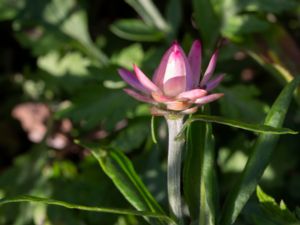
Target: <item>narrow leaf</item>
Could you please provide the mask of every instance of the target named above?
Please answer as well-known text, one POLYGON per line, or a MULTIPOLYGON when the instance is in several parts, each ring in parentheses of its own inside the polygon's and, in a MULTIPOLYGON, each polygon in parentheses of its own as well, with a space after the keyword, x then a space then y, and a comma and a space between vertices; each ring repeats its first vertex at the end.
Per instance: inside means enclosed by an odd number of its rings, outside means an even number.
MULTIPOLYGON (((233 224, 237 217, 252 194, 255 190, 257 184, 267 166, 270 161, 271 156, 274 148, 277 142, 279 137, 278 135, 262 133, 259 137, 249 158, 241 176, 237 184, 234 188, 229 194, 228 198, 226 199, 221 220, 221 225, 229 225, 233 224)), ((265 120, 265 125, 274 127, 278 128, 282 126, 285 117, 291 100, 293 96, 293 93, 299 84, 300 82, 300 76, 288 84, 282 91, 276 100, 268 114, 265 120)))
POLYGON ((188 137, 186 158, 184 162, 183 178, 184 196, 189 208, 190 213, 193 221, 197 221, 199 219, 200 224, 214 224, 217 219, 216 216, 217 201, 216 178, 214 167, 214 139, 212 132, 211 124, 203 122, 191 124, 188 129, 188 137))
POLYGON ((143 18, 144 22, 150 25, 154 26, 160 30, 164 31, 168 31, 169 28, 167 23, 165 20, 162 16, 157 8, 151 0, 126 0, 126 2, 134 8, 139 15, 143 18))
POLYGON ((186 121, 184 126, 182 130, 179 135, 179 136, 183 134, 184 130, 186 129, 188 125, 195 121, 202 121, 221 124, 250 131, 261 133, 278 134, 296 134, 299 132, 286 128, 275 127, 270 125, 264 124, 252 124, 225 118, 216 116, 208 115, 195 115, 190 118, 186 121))
POLYGON ((152 218, 157 218, 161 220, 163 220, 167 222, 173 222, 173 220, 167 216, 165 215, 147 211, 138 211, 126 209, 110 208, 97 207, 80 205, 62 201, 60 201, 48 198, 44 198, 32 196, 18 196, 20 197, 10 198, 5 198, 0 200, 0 206, 3 205, 11 203, 19 203, 23 202, 36 203, 40 203, 44 204, 60 206, 71 209, 76 209, 85 211, 96 212, 105 213, 116 214, 131 215, 147 217, 152 218))
MULTIPOLYGON (((95 145, 91 144, 79 144, 85 147, 91 151, 93 155, 98 161, 103 170, 111 179, 115 185, 127 200, 138 210, 149 211, 161 214, 165 214, 160 206, 155 199, 148 190, 142 181, 139 177, 134 169, 132 164, 128 158, 121 152, 117 150, 106 150, 95 145)), ((162 221, 148 221, 152 224, 166 224, 162 221)))
POLYGON ((140 20, 134 19, 122 19, 113 23, 110 27, 111 31, 116 35, 120 37, 128 40, 137 41, 145 41, 149 42, 154 41, 158 41, 164 38, 165 34, 161 31, 154 27, 146 24, 140 20))
POLYGON ((155 118, 153 115, 151 118, 151 134, 152 140, 154 144, 157 144, 157 141, 155 131, 155 118))
POLYGON ((217 12, 216 8, 220 8, 222 4, 222 1, 218 0, 192 0, 195 18, 195 20, 196 24, 201 34, 201 36, 205 46, 207 46, 208 49, 212 49, 218 38, 220 29, 221 22, 220 18, 221 16, 222 15, 217 12))

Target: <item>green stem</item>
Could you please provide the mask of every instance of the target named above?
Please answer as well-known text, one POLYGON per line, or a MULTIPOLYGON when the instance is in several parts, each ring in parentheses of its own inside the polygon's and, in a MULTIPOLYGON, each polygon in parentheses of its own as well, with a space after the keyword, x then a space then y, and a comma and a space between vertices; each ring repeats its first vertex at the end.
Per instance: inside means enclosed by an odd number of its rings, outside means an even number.
POLYGON ((168 127, 169 138, 168 151, 168 170, 167 174, 168 196, 169 204, 171 212, 176 219, 177 219, 179 224, 183 224, 183 217, 180 186, 181 182, 181 164, 182 152, 184 144, 184 140, 176 138, 183 126, 183 116, 174 117, 166 116, 168 127))

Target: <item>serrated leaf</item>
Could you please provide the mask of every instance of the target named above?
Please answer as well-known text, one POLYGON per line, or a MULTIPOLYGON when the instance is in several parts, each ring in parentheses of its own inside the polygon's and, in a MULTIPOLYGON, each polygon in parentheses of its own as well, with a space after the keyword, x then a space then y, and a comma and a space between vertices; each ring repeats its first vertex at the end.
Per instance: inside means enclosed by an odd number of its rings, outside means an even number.
MULTIPOLYGON (((145 210, 165 215, 164 211, 162 209, 155 199, 148 190, 139 177, 135 171, 132 164, 128 158, 121 152, 117 150, 107 150, 99 147, 92 144, 85 144, 79 143, 84 147, 88 148, 92 153, 99 163, 104 172, 109 176, 115 185, 123 195, 136 209, 141 210, 145 210)), ((163 220, 152 221, 151 219, 150 224, 165 224, 163 220)), ((168 221, 172 221, 171 219, 168 221)))
MULTIPOLYGON (((225 202, 222 215, 221 222, 222 225, 228 225, 233 224, 237 217, 252 194, 255 190, 257 184, 267 166, 270 161, 271 156, 274 148, 278 140, 279 136, 272 134, 268 134, 263 133, 259 137, 248 160, 246 165, 240 178, 237 184, 229 194, 225 202)), ((274 103, 265 120, 265 125, 280 128, 282 125, 285 117, 294 92, 300 82, 300 76, 288 84, 282 91, 274 103)))
POLYGON ((158 41, 164 38, 165 34, 161 31, 157 30, 157 28, 148 25, 144 23, 140 20, 134 19, 122 19, 117 21, 110 26, 111 31, 116 35, 122 38, 134 41, 147 41, 151 42, 154 41, 158 41))
POLYGON ((18 196, 20 197, 10 198, 5 198, 0 200, 0 205, 2 205, 12 203, 28 202, 29 203, 40 203, 44 204, 60 206, 71 209, 76 209, 80 210, 93 212, 108 213, 116 214, 131 215, 147 217, 152 218, 156 218, 164 221, 171 222, 173 221, 170 218, 165 215, 147 211, 139 211, 124 209, 110 208, 98 207, 79 205, 67 202, 61 201, 56 200, 48 198, 44 198, 33 196, 18 196))
POLYGON ((296 218, 295 214, 290 211, 286 206, 284 202, 281 200, 279 204, 277 204, 274 198, 268 195, 258 186, 257 186, 256 190, 256 194, 261 205, 265 213, 265 216, 268 220, 273 221, 277 224, 284 225, 293 225, 300 224, 300 221, 296 218))

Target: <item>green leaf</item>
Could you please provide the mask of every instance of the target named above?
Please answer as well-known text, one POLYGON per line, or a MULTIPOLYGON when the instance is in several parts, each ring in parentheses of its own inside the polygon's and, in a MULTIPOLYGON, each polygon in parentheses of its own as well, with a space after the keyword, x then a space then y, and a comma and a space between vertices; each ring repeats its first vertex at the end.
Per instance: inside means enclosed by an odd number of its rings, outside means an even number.
POLYGON ((220 7, 222 3, 222 1, 218 0, 193 0, 193 5, 195 20, 205 46, 209 49, 213 48, 213 47, 217 40, 219 36, 221 21, 220 15, 218 15, 216 8, 220 7))
POLYGON ((293 225, 300 224, 300 221, 296 218, 295 214, 290 211, 286 206, 284 202, 282 201, 281 200, 279 204, 277 204, 274 198, 268 195, 258 186, 257 186, 256 190, 256 194, 263 209, 265 213, 265 216, 268 220, 273 221, 277 224, 284 225, 293 225))
POLYGON ((257 32, 262 32, 267 30, 270 26, 268 22, 258 18, 252 15, 244 15, 240 16, 236 15, 229 18, 228 19, 225 26, 222 27, 222 34, 226 37, 238 42, 243 39, 243 35, 251 34, 257 32))
POLYGON ((217 220, 216 210, 218 205, 217 201, 216 176, 214 168, 214 139, 212 132, 211 124, 203 122, 198 123, 194 123, 189 126, 188 131, 187 151, 184 163, 183 176, 183 180, 184 196, 189 208, 190 213, 193 221, 197 221, 199 219, 200 224, 215 224, 217 220))
POLYGON ((155 6, 151 0, 143 1, 145 0, 126 0, 127 3, 133 7, 136 11, 143 19, 145 23, 151 26, 153 26, 157 28, 162 31, 168 31, 169 28, 167 23, 160 13, 156 6, 155 6))
POLYGON ((266 104, 258 100, 259 95, 260 97, 260 92, 256 86, 252 85, 247 85, 240 84, 227 87, 220 86, 218 88, 221 93, 224 93, 224 96, 219 101, 221 109, 222 115, 225 117, 237 120, 254 123, 260 123, 264 121, 266 114, 264 109, 268 107, 266 104))
POLYGON ((25 1, 23 0, 18 0, 14 1, 8 0, 0 0, 0 20, 9 20, 14 19, 17 15, 18 13, 25 4, 25 1))
POLYGON ((165 34, 154 27, 146 24, 140 20, 134 19, 122 19, 117 21, 110 26, 110 28, 113 33, 121 38, 134 41, 158 41, 164 38, 165 34))
POLYGON ((0 200, 0 205, 2 205, 10 203, 18 203, 22 202, 37 203, 60 206, 71 209, 76 209, 86 211, 94 212, 109 213, 116 214, 131 215, 147 217, 151 218, 155 218, 168 222, 173 222, 170 218, 165 215, 157 213, 146 211, 138 211, 125 209, 109 208, 98 207, 79 205, 62 201, 60 201, 48 198, 44 198, 32 196, 18 196, 20 197, 10 198, 5 198, 0 200))
MULTIPOLYGON (((255 190, 257 184, 269 162, 274 148, 278 140, 279 136, 277 135, 266 133, 262 133, 259 137, 254 146, 254 148, 249 158, 241 176, 237 184, 229 194, 228 198, 226 199, 221 220, 221 225, 228 225, 233 224, 237 217, 252 194, 255 190)), ((300 76, 288 84, 282 91, 276 100, 268 114, 265 120, 265 125, 280 128, 282 125, 285 117, 294 92, 300 82, 300 76)))
MULTIPOLYGON (((75 121, 80 123, 82 128, 88 130, 100 124, 102 124, 104 128, 110 131, 114 129, 117 122, 125 118, 136 106, 137 102, 133 100, 128 96, 123 94, 125 93, 121 90, 109 90, 104 88, 100 85, 94 82, 94 84, 87 84, 77 91, 77 95, 73 95, 72 104, 56 112, 56 117, 61 118, 68 117, 75 121)), ((112 76, 115 74, 111 74, 112 76)))
POLYGON ((182 130, 179 135, 180 136, 182 135, 187 126, 195 121, 202 121, 221 124, 250 131, 261 133, 276 134, 296 134, 299 132, 286 128, 274 127, 267 125, 250 124, 248 123, 237 121, 234 120, 221 117, 209 115, 195 115, 190 118, 186 121, 182 130))
POLYGON ((241 10, 245 10, 255 12, 259 12, 260 14, 263 10, 263 12, 277 13, 281 13, 285 11, 295 9, 293 8, 297 7, 297 1, 293 0, 287 0, 289 1, 281 0, 244 0, 240 2, 240 6, 241 10))
MULTIPOLYGON (((165 214, 160 206, 155 199, 148 190, 144 184, 135 171, 132 164, 128 158, 121 152, 117 150, 108 150, 104 149, 92 144, 86 144, 78 143, 87 148, 91 151, 93 155, 98 161, 103 170, 111 179, 115 185, 120 191, 123 195, 136 209, 141 210, 145 210, 161 214, 165 214)), ((152 224, 165 224, 160 219, 159 223, 156 221, 148 221, 152 224)))

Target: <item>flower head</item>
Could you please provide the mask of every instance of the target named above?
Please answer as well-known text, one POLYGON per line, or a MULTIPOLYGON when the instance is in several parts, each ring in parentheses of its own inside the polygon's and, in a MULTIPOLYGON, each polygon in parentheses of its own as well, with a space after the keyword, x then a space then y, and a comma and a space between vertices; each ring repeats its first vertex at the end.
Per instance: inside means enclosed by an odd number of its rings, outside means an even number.
POLYGON ((135 89, 124 89, 125 92, 137 100, 149 103, 153 105, 152 112, 160 115, 165 114, 171 111, 186 114, 195 112, 199 106, 213 101, 223 96, 222 93, 209 94, 209 92, 217 86, 223 79, 224 75, 219 75, 212 79, 211 79, 215 69, 218 55, 218 50, 215 51, 211 58, 208 66, 200 81, 201 65, 201 41, 195 40, 188 55, 185 54, 183 50, 177 42, 174 42, 164 55, 160 63, 153 76, 152 82, 136 65, 133 65, 134 73, 132 73, 125 69, 119 69, 118 71, 123 80, 133 87, 135 89))

